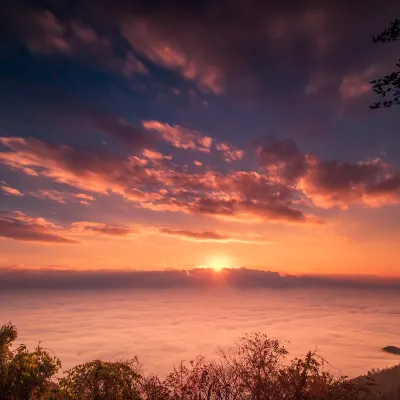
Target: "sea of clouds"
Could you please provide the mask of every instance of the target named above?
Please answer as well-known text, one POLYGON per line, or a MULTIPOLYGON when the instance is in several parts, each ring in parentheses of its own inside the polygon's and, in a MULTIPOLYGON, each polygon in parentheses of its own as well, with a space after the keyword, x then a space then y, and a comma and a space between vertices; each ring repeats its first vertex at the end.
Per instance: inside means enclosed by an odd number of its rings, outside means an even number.
POLYGON ((11 320, 18 328, 20 333, 18 341, 32 347, 41 341, 43 346, 52 350, 62 361, 64 369, 95 358, 110 359, 138 356, 148 371, 164 375, 182 360, 189 360, 200 354, 213 358, 218 346, 226 347, 245 334, 251 332, 262 332, 285 341, 292 356, 300 356, 317 347, 320 354, 329 361, 334 372, 354 376, 365 372, 369 369, 390 366, 400 361, 398 357, 382 352, 381 348, 388 345, 399 345, 400 317, 400 294, 396 290, 358 286, 286 287, 271 288, 254 285, 240 288, 221 284, 188 287, 140 288, 99 288, 92 287, 70 288, 12 289, 0 291, 0 323, 11 320))

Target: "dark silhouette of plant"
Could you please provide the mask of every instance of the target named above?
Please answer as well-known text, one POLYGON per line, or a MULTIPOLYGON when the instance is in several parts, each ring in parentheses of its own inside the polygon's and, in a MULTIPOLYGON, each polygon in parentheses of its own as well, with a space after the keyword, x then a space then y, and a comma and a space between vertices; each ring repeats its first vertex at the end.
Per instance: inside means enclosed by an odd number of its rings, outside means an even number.
POLYGON ((207 363, 203 358, 199 358, 187 364, 183 364, 167 377, 165 385, 170 391, 170 399, 177 400, 324 400, 332 399, 343 400, 368 399, 371 379, 365 378, 350 381, 343 377, 336 377, 323 369, 324 360, 313 352, 309 352, 304 359, 294 359, 291 363, 287 359, 288 352, 278 340, 269 338, 262 334, 250 334, 241 339, 233 346, 225 350, 219 349, 218 353, 220 357, 218 361, 207 363))
POLYGON ((12 345, 17 338, 17 330, 10 322, 0 328, 0 400, 19 400, 24 399, 28 400, 41 399, 45 396, 49 396, 52 391, 54 384, 51 379, 61 366, 60 361, 55 357, 51 355, 39 345, 36 348, 33 352, 29 352, 24 344, 13 350, 12 345))
MULTIPOLYGON (((400 70, 398 70, 371 82, 373 85, 373 91, 384 99, 383 101, 379 101, 370 106, 371 109, 386 107, 390 107, 393 105, 400 105, 400 70)), ((391 23, 390 27, 385 30, 380 34, 374 37, 373 40, 376 43, 380 42, 385 43, 389 43, 394 42, 400 39, 400 19, 397 19, 391 23)), ((395 65, 400 68, 400 61, 395 65)))
POLYGON ((137 360, 133 360, 110 362, 98 360, 79 365, 67 371, 65 375, 59 382, 60 390, 63 395, 72 400, 141 400, 140 389, 142 377, 140 370, 140 366, 137 360))

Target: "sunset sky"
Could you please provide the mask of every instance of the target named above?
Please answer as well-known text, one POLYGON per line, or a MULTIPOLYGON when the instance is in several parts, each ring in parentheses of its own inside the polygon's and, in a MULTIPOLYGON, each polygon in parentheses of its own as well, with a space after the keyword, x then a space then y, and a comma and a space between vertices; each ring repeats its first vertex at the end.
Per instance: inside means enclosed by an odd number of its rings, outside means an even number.
POLYGON ((22 0, 3 6, 0 24, 0 268, 98 269, 138 269, 142 270, 242 267, 298 274, 330 274, 400 275, 400 159, 399 110, 395 108, 372 110, 368 106, 377 100, 368 81, 394 70, 400 48, 395 44, 374 44, 370 38, 384 30, 400 12, 400 5, 393 1, 302 1, 266 2, 254 0, 189 1, 65 0, 32 1, 22 0))

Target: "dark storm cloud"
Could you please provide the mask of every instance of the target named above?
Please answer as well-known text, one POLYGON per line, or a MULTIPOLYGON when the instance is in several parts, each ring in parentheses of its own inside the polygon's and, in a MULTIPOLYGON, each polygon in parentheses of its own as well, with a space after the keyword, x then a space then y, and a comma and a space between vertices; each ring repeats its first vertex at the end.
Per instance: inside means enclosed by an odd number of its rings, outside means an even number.
POLYGON ((353 279, 344 277, 322 277, 283 275, 275 272, 243 268, 231 269, 225 269, 220 272, 208 269, 149 271, 135 271, 101 270, 83 271, 54 269, 30 269, 2 266, 0 270, 0 288, 5 289, 29 288, 34 289, 94 289, 117 288, 146 289, 189 288, 200 287, 229 287, 246 289, 265 288, 335 288, 339 289, 350 288, 391 288, 396 289, 400 288, 400 280, 387 279, 372 277, 358 277, 353 279))

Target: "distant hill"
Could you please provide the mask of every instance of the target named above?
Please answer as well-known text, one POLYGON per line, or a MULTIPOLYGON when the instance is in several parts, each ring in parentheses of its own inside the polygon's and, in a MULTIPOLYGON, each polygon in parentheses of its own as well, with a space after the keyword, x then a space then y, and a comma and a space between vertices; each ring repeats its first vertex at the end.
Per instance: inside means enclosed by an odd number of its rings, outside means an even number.
POLYGON ((368 376, 374 380, 375 384, 371 389, 371 393, 373 396, 373 400, 400 400, 400 363, 399 365, 389 368, 378 370, 373 370, 368 372, 368 376))

